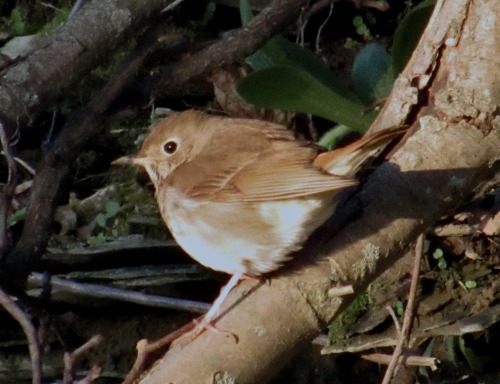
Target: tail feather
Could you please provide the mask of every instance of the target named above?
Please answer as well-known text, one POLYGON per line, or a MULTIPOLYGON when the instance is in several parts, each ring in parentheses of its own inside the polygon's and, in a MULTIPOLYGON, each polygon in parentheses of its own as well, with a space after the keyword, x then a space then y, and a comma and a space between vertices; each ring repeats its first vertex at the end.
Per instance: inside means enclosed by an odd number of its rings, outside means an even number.
POLYGON ((405 126, 386 129, 366 136, 348 146, 331 151, 322 153, 317 156, 314 161, 314 165, 322 169, 331 174, 349 177, 353 177, 361 168, 369 158, 376 157, 390 143, 396 138, 406 133, 409 127, 405 126))

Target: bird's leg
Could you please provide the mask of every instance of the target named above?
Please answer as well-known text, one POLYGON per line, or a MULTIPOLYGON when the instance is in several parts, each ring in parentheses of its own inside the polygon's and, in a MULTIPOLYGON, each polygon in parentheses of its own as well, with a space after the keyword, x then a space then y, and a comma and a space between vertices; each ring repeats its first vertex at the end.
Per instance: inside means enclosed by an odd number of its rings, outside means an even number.
POLYGON ((232 276, 228 282, 221 290, 219 295, 215 301, 212 306, 206 314, 200 324, 205 323, 211 324, 210 323, 216 316, 220 307, 230 292, 239 282, 242 278, 243 274, 237 273, 232 276))
POLYGON ((215 319, 222 304, 231 291, 245 275, 241 273, 237 273, 231 276, 229 281, 221 290, 219 295, 209 310, 202 319, 201 321, 195 321, 196 325, 193 329, 182 336, 178 341, 183 344, 191 342, 193 340, 198 336, 206 329, 234 337, 237 341, 237 337, 233 334, 229 332, 218 329, 212 322, 215 319))

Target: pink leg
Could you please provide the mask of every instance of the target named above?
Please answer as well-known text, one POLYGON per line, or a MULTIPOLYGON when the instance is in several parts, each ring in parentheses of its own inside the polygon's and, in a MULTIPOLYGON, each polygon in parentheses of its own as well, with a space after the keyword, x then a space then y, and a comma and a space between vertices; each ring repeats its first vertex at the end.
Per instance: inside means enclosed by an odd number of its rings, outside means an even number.
POLYGON ((217 314, 219 309, 223 302, 229 294, 232 289, 236 286, 242 277, 242 273, 237 273, 232 276, 227 284, 222 288, 220 293, 210 309, 206 314, 203 319, 202 323, 204 322, 209 323, 215 318, 217 314))
POLYGON ((209 310, 205 315, 201 321, 197 322, 195 328, 190 331, 182 336, 178 341, 183 344, 186 344, 192 341, 206 329, 219 333, 235 337, 236 340, 237 338, 235 335, 229 332, 223 331, 214 326, 211 322, 215 319, 222 304, 233 288, 237 285, 240 280, 244 275, 240 273, 232 275, 229 281, 222 289, 219 295, 209 310), (188 340, 184 339, 188 337, 188 340), (180 339, 183 338, 182 342, 180 339))

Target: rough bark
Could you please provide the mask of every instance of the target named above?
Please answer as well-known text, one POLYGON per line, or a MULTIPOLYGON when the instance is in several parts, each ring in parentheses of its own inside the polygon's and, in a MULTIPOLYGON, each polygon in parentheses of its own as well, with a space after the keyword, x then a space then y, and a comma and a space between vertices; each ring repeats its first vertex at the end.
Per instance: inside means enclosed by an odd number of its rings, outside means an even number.
POLYGON ((0 273, 0 280, 13 288, 18 288, 24 284, 25 277, 37 264, 50 236, 54 211, 70 177, 71 165, 84 148, 89 139, 98 134, 101 129, 100 123, 106 110, 124 87, 137 72, 151 48, 151 39, 158 34, 158 29, 153 27, 143 37, 144 41, 131 54, 120 69, 117 74, 86 107, 74 113, 51 144, 37 168, 31 191, 30 203, 22 234, 14 249, 5 255, 0 273))
POLYGON ((493 163, 500 156, 500 85, 498 81, 500 68, 500 3, 496 0, 477 2, 466 0, 446 0, 438 2, 428 26, 409 64, 397 81, 393 92, 374 126, 375 130, 402 123, 412 123, 412 131, 406 141, 393 155, 390 163, 385 163, 372 174, 357 196, 363 207, 362 215, 348 224, 319 252, 311 247, 306 248, 285 270, 272 277, 269 284, 256 285, 249 281, 243 282, 230 296, 225 306, 228 310, 217 323, 217 327, 238 334, 239 342, 208 331, 183 348, 173 347, 150 371, 140 383, 200 383, 217 382, 258 383, 268 381, 291 356, 312 340, 320 330, 336 316, 376 277, 399 257, 419 233, 466 198, 478 184, 490 177, 494 171, 493 163), (343 297, 334 297, 331 287, 353 284, 355 294, 343 297))
POLYGON ((292 25, 297 19, 301 10, 307 5, 307 0, 275 0, 242 28, 228 32, 216 43, 194 54, 187 59, 173 64, 163 69, 160 79, 152 79, 153 95, 162 96, 181 93, 180 89, 186 86, 187 82, 210 74, 217 69, 240 61, 254 52, 272 37, 283 31, 284 27, 292 25))
POLYGON ((75 17, 70 19, 39 44, 39 49, 23 58, 0 79, 0 110, 11 125, 21 127, 34 121, 40 111, 50 106, 65 92, 93 68, 101 64, 130 34, 145 26, 169 2, 165 0, 151 0, 147 1, 127 0, 121 1, 112 0, 108 1, 93 1, 83 7, 75 17))

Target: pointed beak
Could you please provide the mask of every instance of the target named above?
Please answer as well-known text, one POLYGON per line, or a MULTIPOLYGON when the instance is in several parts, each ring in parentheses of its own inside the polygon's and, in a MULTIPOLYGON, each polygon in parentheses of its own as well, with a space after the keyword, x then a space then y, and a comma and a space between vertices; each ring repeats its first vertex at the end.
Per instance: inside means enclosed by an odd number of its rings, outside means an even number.
POLYGON ((129 165, 144 166, 148 163, 146 158, 142 157, 130 156, 123 156, 111 162, 112 165, 129 165))

